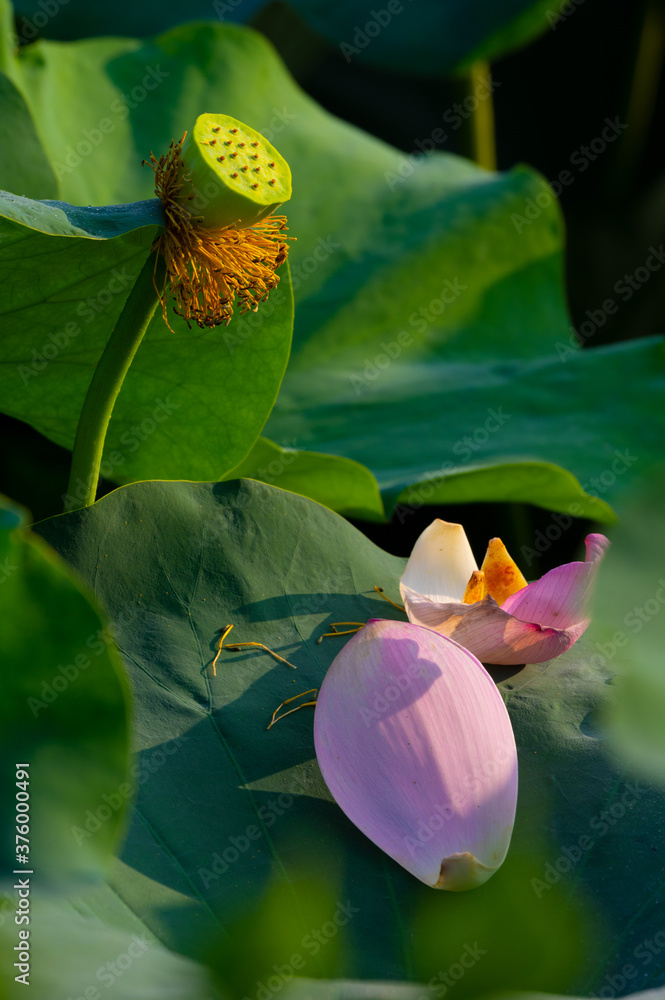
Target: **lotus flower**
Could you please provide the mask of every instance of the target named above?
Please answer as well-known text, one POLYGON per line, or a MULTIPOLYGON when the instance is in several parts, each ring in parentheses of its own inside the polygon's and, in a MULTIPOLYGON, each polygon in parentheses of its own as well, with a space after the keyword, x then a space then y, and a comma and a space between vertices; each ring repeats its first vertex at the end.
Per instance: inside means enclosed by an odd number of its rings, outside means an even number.
POLYGON ((418 538, 401 579, 400 589, 409 620, 453 638, 485 663, 509 665, 542 662, 556 657, 572 646, 588 627, 587 607, 600 561, 609 542, 603 534, 589 534, 586 539, 586 561, 569 563, 555 568, 533 583, 528 584, 498 537, 490 541, 485 559, 479 572, 463 527, 437 519, 418 538))
POLYGON ((459 891, 481 885, 497 870, 506 856, 514 822, 517 792, 517 754, 510 720, 498 689, 478 659, 455 642, 428 629, 405 622, 370 620, 337 655, 323 681, 315 709, 314 738, 319 765, 330 792, 351 821, 389 856, 430 887, 459 891))

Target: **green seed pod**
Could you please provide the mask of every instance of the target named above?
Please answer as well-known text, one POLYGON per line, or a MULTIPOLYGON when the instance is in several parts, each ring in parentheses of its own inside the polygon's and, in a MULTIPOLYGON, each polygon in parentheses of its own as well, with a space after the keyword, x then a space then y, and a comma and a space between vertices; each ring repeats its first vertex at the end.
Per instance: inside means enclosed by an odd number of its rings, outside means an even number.
POLYGON ((187 183, 182 190, 182 199, 192 216, 202 216, 200 225, 212 229, 249 227, 272 212, 291 197, 291 171, 285 160, 263 136, 250 127, 227 115, 202 114, 197 119, 194 127, 184 141, 181 152, 183 167, 190 172, 191 191, 187 183))

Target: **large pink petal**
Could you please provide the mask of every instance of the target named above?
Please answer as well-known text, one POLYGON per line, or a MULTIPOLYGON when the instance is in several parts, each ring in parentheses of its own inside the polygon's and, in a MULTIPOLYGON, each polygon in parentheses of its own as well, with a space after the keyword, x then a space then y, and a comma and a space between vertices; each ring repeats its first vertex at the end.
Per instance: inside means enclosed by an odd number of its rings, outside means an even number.
POLYGON ((472 653, 482 662, 503 665, 544 662, 565 652, 582 635, 588 624, 587 619, 567 629, 557 629, 519 620, 502 608, 490 597, 474 604, 452 603, 439 604, 403 587, 402 594, 409 620, 414 623, 434 630, 453 639, 472 653))
POLYGON ((459 890, 481 884, 498 868, 506 856, 514 820, 517 791, 517 755, 510 721, 498 689, 480 663, 465 649, 432 631, 404 622, 372 620, 340 651, 327 672, 318 697, 313 728, 318 761, 329 790, 349 819, 386 853, 429 886, 459 890))
POLYGON ((536 581, 509 597, 502 605, 503 610, 523 621, 538 623, 542 626, 563 629, 579 626, 583 621, 588 625, 587 610, 599 564, 609 543, 608 539, 600 534, 592 534, 586 537, 586 562, 570 562, 552 570, 536 581))

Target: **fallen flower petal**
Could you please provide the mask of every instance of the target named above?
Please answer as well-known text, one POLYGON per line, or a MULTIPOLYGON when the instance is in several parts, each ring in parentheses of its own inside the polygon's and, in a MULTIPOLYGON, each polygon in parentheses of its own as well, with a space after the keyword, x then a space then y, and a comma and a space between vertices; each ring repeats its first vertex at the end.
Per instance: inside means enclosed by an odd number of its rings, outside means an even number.
POLYGON ((435 521, 418 539, 401 580, 400 591, 410 621, 449 636, 468 649, 483 662, 505 665, 543 662, 566 652, 590 625, 587 610, 599 563, 609 543, 601 533, 586 536, 586 562, 573 562, 556 568, 528 585, 498 538, 491 540, 482 571, 473 565, 466 587, 460 592, 458 573, 454 593, 442 597, 441 589, 453 590, 447 583, 459 565, 462 527, 435 521), (441 542, 447 538, 454 539, 450 553, 441 542), (446 564, 437 570, 436 559, 446 564))
POLYGON ((593 592, 597 568, 609 544, 608 538, 600 534, 590 534, 586 539, 586 562, 574 562, 557 567, 506 600, 502 606, 504 610, 523 620, 537 621, 543 625, 561 628, 569 628, 580 621, 580 608, 586 608, 593 592))
POLYGON ((473 573, 478 570, 472 551, 462 526, 436 519, 418 538, 401 579, 402 583, 413 591, 426 595, 434 601, 462 600, 467 585, 473 573))
POLYGON ((315 711, 314 738, 318 762, 329 790, 348 818, 380 848, 424 883, 436 888, 458 891, 482 885, 499 867, 507 854, 514 822, 517 793, 517 754, 509 716, 496 685, 477 659, 457 643, 432 631, 404 622, 372 620, 343 648, 331 665, 322 684, 315 711))
POLYGON ((410 621, 451 637, 471 651, 482 662, 503 665, 544 662, 565 652, 582 634, 588 625, 588 620, 583 620, 576 629, 545 628, 535 623, 521 621, 499 607, 490 596, 475 604, 451 603, 441 605, 404 588, 402 594, 410 621))

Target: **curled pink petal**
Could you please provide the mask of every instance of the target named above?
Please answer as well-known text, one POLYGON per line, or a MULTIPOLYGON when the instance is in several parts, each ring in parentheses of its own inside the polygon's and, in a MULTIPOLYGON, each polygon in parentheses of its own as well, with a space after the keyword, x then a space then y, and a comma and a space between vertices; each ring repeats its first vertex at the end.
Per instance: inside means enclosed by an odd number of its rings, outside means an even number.
POLYGON ((517 754, 510 720, 499 691, 481 664, 465 648, 433 631, 409 623, 373 620, 349 641, 330 666, 318 695, 313 735, 320 768, 333 797, 352 822, 379 847, 419 879, 432 887, 456 890, 472 888, 485 882, 504 861, 512 834, 517 796, 517 754))
POLYGON ((567 629, 558 629, 520 620, 508 613, 490 597, 471 605, 459 602, 439 604, 403 588, 402 594, 409 620, 414 623, 434 630, 452 639, 470 651, 482 662, 500 665, 513 665, 544 662, 565 652, 583 633, 589 624, 587 618, 567 629))
POLYGON ((588 624, 586 612, 594 585, 598 566, 609 544, 608 539, 598 533, 586 537, 586 561, 569 563, 555 568, 536 581, 509 597, 502 605, 503 610, 523 621, 536 622, 542 625, 562 629, 567 629, 584 621, 588 624))

